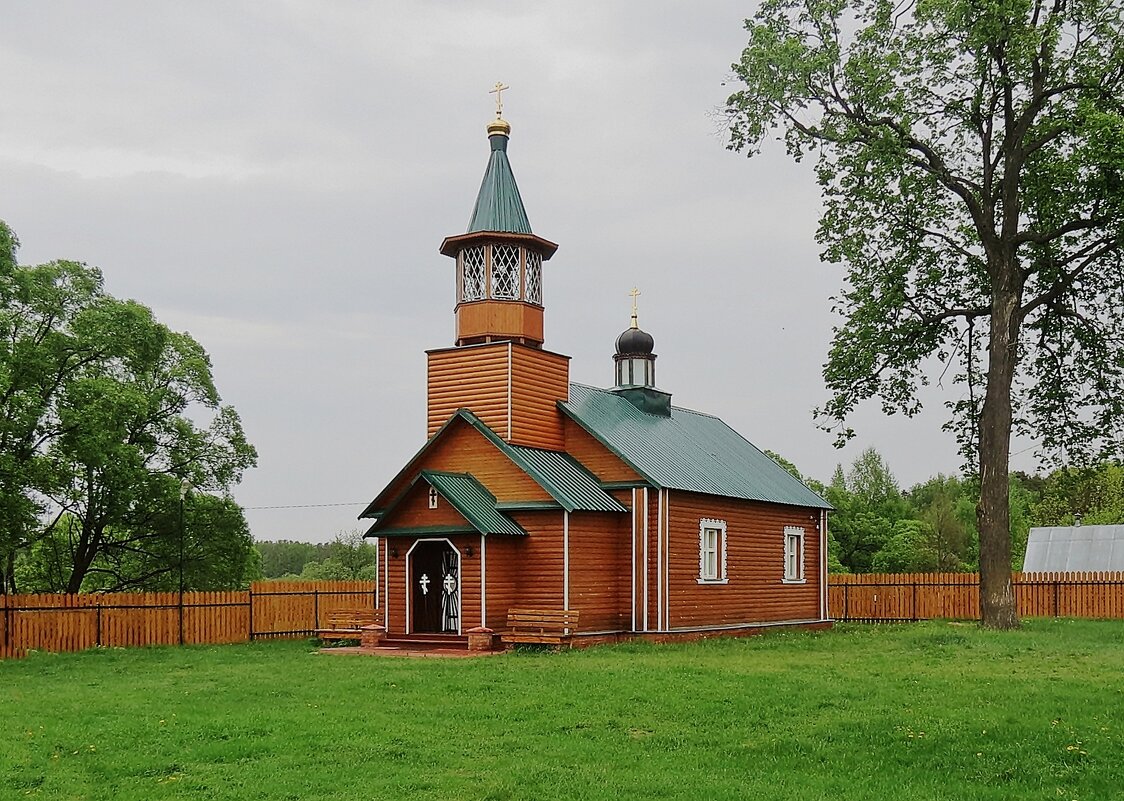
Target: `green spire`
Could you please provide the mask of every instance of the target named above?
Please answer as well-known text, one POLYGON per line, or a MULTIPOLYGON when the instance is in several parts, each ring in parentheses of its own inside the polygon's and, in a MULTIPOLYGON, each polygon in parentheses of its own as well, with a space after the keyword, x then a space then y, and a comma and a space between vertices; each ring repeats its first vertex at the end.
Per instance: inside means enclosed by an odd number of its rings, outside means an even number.
POLYGON ((489 127, 489 139, 491 146, 491 154, 468 228, 467 233, 486 231, 531 234, 532 230, 506 153, 509 126, 503 120, 496 120, 489 127))

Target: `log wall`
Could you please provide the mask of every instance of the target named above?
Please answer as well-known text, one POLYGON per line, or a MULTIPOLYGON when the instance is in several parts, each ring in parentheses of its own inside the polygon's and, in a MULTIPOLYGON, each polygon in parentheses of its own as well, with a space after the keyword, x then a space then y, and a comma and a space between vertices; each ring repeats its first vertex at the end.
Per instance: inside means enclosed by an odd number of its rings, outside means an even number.
POLYGON ((671 491, 669 495, 670 546, 663 551, 668 563, 668 614, 671 628, 820 619, 821 576, 819 572, 820 536, 817 530, 818 510, 739 500, 701 494, 671 491), (727 584, 699 584, 699 528, 701 518, 721 519, 727 522, 727 584), (786 526, 804 527, 805 582, 800 584, 784 583, 784 530, 786 526))
POLYGON ((566 418, 564 424, 565 450, 582 464, 600 480, 604 482, 631 481, 640 481, 641 476, 571 419, 566 418))
POLYGON ((618 513, 573 512, 569 517, 569 608, 580 611, 580 630, 585 631, 618 631, 631 629, 631 616, 629 608, 631 593, 629 578, 631 567, 631 551, 629 539, 631 532, 630 515, 618 513))
POLYGON ((516 444, 561 451, 565 443, 561 413, 557 409, 557 402, 568 398, 569 357, 512 342, 497 342, 428 352, 427 414, 428 436, 432 436, 460 407, 469 409, 503 439, 516 444))

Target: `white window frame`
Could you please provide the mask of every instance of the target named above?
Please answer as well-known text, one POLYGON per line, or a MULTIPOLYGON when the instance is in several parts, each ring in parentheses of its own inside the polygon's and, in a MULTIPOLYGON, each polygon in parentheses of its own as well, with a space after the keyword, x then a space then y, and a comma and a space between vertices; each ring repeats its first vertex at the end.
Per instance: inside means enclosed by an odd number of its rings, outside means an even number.
POLYGON ((727 574, 727 524, 725 520, 706 518, 701 518, 699 525, 699 574, 696 583, 703 584, 727 584, 729 580, 727 574), (708 576, 706 568, 707 555, 709 551, 706 541, 708 531, 717 532, 717 541, 713 550, 717 568, 714 576, 708 576))
POLYGON ((792 584, 806 584, 805 561, 805 528, 795 526, 785 526, 784 532, 783 548, 784 552, 783 571, 783 583, 792 584), (795 567, 795 573, 789 569, 795 567))
POLYGON ((431 486, 428 493, 428 508, 432 510, 438 508, 438 492, 436 488, 431 486))

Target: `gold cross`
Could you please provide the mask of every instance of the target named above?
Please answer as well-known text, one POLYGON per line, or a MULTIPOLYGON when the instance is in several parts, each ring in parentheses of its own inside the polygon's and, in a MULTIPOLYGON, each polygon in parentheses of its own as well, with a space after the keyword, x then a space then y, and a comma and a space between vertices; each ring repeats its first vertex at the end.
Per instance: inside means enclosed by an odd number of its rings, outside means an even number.
POLYGON ((510 87, 505 85, 498 81, 489 93, 496 94, 496 115, 499 119, 502 115, 502 91, 509 89, 510 87))
POLYGON ((638 327, 638 323, 637 319, 638 315, 637 302, 636 298, 642 294, 639 289, 634 287, 629 293, 632 298, 632 327, 638 327))

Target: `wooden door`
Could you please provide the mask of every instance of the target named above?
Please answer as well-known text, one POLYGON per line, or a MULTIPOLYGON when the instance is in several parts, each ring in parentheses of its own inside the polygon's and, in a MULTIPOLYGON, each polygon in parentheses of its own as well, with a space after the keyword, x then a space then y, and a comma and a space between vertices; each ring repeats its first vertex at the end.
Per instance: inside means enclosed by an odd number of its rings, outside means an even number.
POLYGON ((447 541, 424 541, 417 544, 410 555, 411 607, 411 631, 415 633, 458 633, 460 597, 459 576, 459 555, 447 541))

